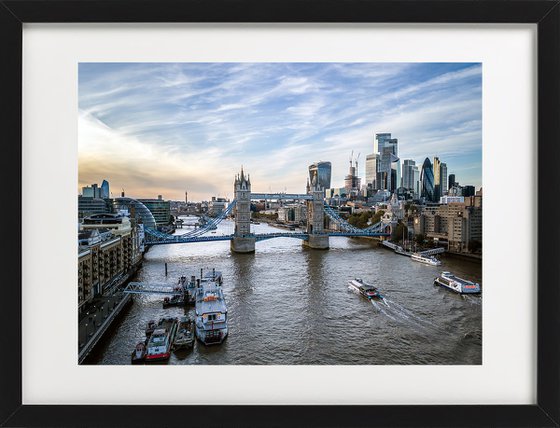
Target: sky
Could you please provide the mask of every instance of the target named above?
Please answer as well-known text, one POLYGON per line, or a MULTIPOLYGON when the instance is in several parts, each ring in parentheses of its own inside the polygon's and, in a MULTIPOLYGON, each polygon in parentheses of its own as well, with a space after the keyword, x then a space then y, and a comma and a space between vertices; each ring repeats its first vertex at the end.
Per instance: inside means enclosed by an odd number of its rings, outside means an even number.
POLYGON ((233 181, 241 166, 250 174, 253 192, 279 192, 304 193, 310 163, 329 160, 332 164, 332 187, 343 187, 352 150, 359 163, 358 174, 365 181, 365 156, 373 152, 374 133, 389 132, 399 140, 399 159, 414 159, 420 168, 425 158, 438 156, 461 185, 482 186, 482 67, 480 63, 79 63, 79 193, 83 186, 108 180, 115 198, 124 189, 128 197, 153 198, 161 194, 165 199, 184 200, 186 190, 191 201, 209 200, 212 196, 233 198, 233 181))

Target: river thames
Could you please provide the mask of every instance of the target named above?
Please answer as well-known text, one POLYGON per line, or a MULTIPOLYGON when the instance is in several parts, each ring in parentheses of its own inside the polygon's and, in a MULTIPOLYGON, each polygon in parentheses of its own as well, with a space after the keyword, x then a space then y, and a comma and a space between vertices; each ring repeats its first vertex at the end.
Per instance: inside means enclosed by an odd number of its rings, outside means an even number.
MULTIPOLYGON (((450 257, 441 257, 442 265, 436 267, 422 264, 378 246, 375 240, 338 237, 330 237, 330 250, 314 250, 303 247, 300 239, 280 238, 257 242, 255 254, 234 254, 230 252, 229 241, 154 246, 144 256, 143 264, 133 281, 176 284, 178 277, 199 274, 201 268, 221 270, 224 279, 223 288, 228 308, 229 335, 223 344, 207 347, 197 341, 192 350, 173 353, 167 364, 214 364, 335 365, 340 364, 385 365, 415 365, 438 364, 453 365, 482 364, 482 296, 462 296, 434 285, 433 280, 442 271, 450 271, 460 277, 481 283, 481 263, 450 257), (377 286, 387 302, 371 302, 348 290, 348 281, 357 277, 377 286), (168 263, 168 277, 165 276, 164 263, 168 263)), ((131 306, 112 327, 106 338, 87 360, 86 364, 130 365, 130 355, 136 343, 144 340, 148 320, 164 317, 194 316, 194 307, 162 309, 162 296, 135 295, 131 306)), ((251 226, 254 233, 272 233, 280 230, 265 224, 251 226)), ((231 233, 233 222, 226 220, 221 222, 216 233, 231 233)), ((178 229, 179 234, 189 231, 178 229)))

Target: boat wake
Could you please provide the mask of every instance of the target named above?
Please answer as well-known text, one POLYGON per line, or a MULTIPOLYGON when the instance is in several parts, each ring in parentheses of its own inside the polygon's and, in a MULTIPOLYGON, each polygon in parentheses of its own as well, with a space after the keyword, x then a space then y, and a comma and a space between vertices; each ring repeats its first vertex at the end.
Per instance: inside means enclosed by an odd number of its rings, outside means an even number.
POLYGON ((399 323, 404 324, 417 331, 424 333, 432 332, 433 333, 443 333, 446 331, 432 322, 417 315, 412 311, 408 309, 396 302, 385 298, 383 298, 384 306, 372 299, 371 302, 374 307, 382 314, 392 320, 399 323))
POLYGON ((476 306, 480 306, 482 304, 482 300, 480 296, 462 294, 461 296, 463 300, 471 304, 476 306))
POLYGON ((395 318, 386 311, 384 307, 383 307, 372 299, 370 301, 378 311, 382 313, 387 317, 391 319, 396 322, 398 322, 396 318, 395 318))

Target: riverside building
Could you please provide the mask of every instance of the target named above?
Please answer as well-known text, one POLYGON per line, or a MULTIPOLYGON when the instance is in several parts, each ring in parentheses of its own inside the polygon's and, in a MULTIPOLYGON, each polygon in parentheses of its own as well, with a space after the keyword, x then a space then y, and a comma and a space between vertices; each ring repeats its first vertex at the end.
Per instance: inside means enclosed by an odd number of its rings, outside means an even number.
POLYGON ((85 218, 78 232, 78 309, 80 314, 85 305, 98 296, 112 294, 135 270, 141 261, 144 250, 144 230, 142 225, 126 216, 122 212, 118 214, 105 213, 95 215, 85 218))

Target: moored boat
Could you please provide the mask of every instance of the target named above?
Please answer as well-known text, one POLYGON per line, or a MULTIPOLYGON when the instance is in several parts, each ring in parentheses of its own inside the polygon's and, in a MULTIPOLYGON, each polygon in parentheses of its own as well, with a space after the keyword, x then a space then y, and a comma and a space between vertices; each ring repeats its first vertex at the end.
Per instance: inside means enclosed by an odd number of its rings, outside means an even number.
POLYGON ((195 335, 194 330, 194 323, 192 319, 188 317, 183 317, 178 321, 177 332, 175 338, 173 342, 173 350, 183 349, 193 347, 195 335))
POLYGON ((355 278, 355 279, 348 281, 349 289, 360 294, 364 297, 368 299, 383 299, 383 297, 375 286, 365 283, 361 278, 355 278))
POLYGON ((184 306, 185 304, 185 299, 183 295, 174 295, 170 297, 165 297, 163 301, 163 308, 166 308, 176 306, 184 306))
POLYGON ((157 326, 157 322, 154 320, 150 320, 147 325, 145 331, 146 337, 146 341, 147 341, 157 326))
POLYGON ((144 342, 139 342, 136 346, 134 350, 131 355, 131 363, 133 364, 137 364, 143 362, 146 354, 146 346, 144 342))
POLYGON ((463 279, 456 276, 449 272, 443 272, 440 276, 434 279, 434 283, 449 289, 457 293, 464 294, 476 294, 481 292, 481 288, 479 284, 474 282, 463 279))
POLYGON ((206 275, 201 278, 197 292, 195 307, 196 318, 195 323, 195 330, 196 336, 200 341, 206 345, 218 344, 223 342, 228 333, 227 318, 227 308, 221 287, 222 281, 221 273, 214 271, 206 275))
POLYGON ((159 323, 157 327, 153 332, 148 340, 146 347, 147 349, 145 359, 147 361, 167 360, 170 356, 171 348, 176 333, 177 327, 176 319, 172 318, 163 318, 159 323))
POLYGON ((410 258, 414 261, 434 266, 438 266, 441 265, 441 261, 436 258, 432 256, 425 256, 419 253, 413 253, 410 258))

